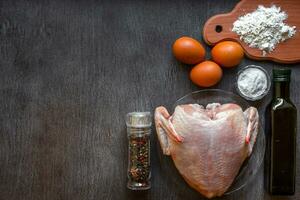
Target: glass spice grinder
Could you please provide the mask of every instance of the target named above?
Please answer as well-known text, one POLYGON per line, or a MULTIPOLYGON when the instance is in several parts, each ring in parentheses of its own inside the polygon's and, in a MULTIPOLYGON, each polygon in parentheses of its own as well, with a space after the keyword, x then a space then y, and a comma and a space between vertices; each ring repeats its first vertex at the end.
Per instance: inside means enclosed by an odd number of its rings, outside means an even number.
POLYGON ((129 143, 128 150, 128 169, 127 174, 128 178, 127 187, 132 190, 146 190, 151 188, 150 177, 151 177, 150 158, 150 141, 152 118, 150 112, 131 112, 126 115, 126 119, 128 142, 129 143))

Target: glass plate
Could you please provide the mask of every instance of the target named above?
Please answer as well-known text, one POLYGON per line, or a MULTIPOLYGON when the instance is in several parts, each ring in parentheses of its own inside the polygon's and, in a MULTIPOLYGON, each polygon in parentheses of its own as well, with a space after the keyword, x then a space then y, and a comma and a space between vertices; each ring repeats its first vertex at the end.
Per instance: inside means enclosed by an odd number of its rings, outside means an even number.
MULTIPOLYGON (((265 135, 260 122, 259 128, 259 132, 251 156, 246 159, 241 167, 239 172, 230 188, 226 191, 225 196, 239 190, 244 187, 247 183, 251 181, 256 174, 262 163, 264 159, 265 147, 265 135)), ((169 111, 172 115, 176 106, 184 104, 197 103, 205 106, 209 103, 222 103, 220 104, 229 103, 235 103, 241 106, 243 110, 251 106, 239 96, 233 93, 221 90, 215 89, 207 89, 209 90, 204 90, 193 92, 182 97, 175 102, 171 111, 169 111)), ((177 170, 170 156, 163 155, 161 150, 159 150, 159 157, 162 169, 167 176, 177 185, 180 192, 186 192, 188 186, 177 170)), ((161 149, 159 143, 157 143, 159 149, 161 149)))

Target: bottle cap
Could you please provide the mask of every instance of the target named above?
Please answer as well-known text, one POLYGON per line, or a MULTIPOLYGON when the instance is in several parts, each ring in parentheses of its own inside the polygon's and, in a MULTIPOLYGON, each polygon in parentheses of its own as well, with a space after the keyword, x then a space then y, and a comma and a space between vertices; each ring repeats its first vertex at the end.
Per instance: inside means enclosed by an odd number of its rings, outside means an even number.
POLYGON ((290 69, 286 69, 278 68, 277 69, 273 69, 273 81, 279 82, 284 81, 290 81, 291 70, 290 69))
POLYGON ((127 127, 144 128, 150 127, 152 123, 152 118, 150 112, 131 112, 126 115, 126 123, 127 127))

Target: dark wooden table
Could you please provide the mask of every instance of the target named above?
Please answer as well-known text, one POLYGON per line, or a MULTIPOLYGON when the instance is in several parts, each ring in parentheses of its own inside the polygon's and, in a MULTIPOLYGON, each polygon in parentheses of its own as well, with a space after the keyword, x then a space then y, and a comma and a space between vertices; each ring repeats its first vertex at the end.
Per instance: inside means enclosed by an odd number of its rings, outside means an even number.
MULTIPOLYGON (((153 111, 156 106, 163 105, 170 107, 174 101, 185 94, 200 89, 187 78, 190 68, 175 61, 171 53, 171 46, 174 40, 183 35, 192 36, 202 41, 201 33, 204 23, 210 16, 231 10, 238 0, 205 0, 144 1, 140 0, 74 1, 49 0, 39 1, 29 1, 1 0, 0 5, 0 171, 0 200, 93 200, 154 199, 158 200, 203 199, 200 195, 185 184, 180 190, 165 173, 160 165, 156 137, 152 135, 152 189, 145 192, 133 192, 126 189, 127 141, 124 117, 128 111, 153 111)), ((297 189, 295 197, 285 198, 271 198, 265 191, 263 185, 263 170, 243 189, 229 196, 222 197, 229 200, 292 199, 300 199, 300 163, 298 163, 297 189)), ((236 68, 225 70, 223 80, 215 87, 234 92, 236 71, 248 64, 259 64, 270 72, 273 67, 285 66, 271 62, 259 62, 246 59, 236 68)), ((300 109, 300 68, 296 65, 289 65, 293 70, 293 80, 291 84, 291 94, 294 102, 300 109)), ((271 93, 264 100, 254 104, 262 114, 271 97, 271 93)), ((211 47, 205 46, 208 53, 211 47)), ((298 159, 300 155, 298 147, 298 159)))

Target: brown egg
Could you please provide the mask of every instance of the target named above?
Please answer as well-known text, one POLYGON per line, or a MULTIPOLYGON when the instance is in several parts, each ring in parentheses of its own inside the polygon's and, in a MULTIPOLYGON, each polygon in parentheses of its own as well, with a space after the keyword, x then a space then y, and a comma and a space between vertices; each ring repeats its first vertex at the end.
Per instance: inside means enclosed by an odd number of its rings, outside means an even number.
POLYGON ((221 80, 222 76, 222 70, 220 66, 214 62, 210 61, 203 61, 205 62, 200 63, 194 67, 192 69, 190 73, 190 78, 194 84, 195 84, 202 87, 210 87, 216 84, 221 80))
POLYGON ((241 45, 236 42, 230 41, 223 41, 214 46, 211 52, 212 57, 215 62, 224 67, 232 67, 236 66, 240 63, 244 56, 244 52, 242 47, 241 46, 241 45))
POLYGON ((173 53, 177 60, 178 60, 186 64, 197 64, 201 62, 205 59, 205 50, 201 44, 196 40, 192 38, 188 37, 181 37, 174 42, 173 47, 173 53))

